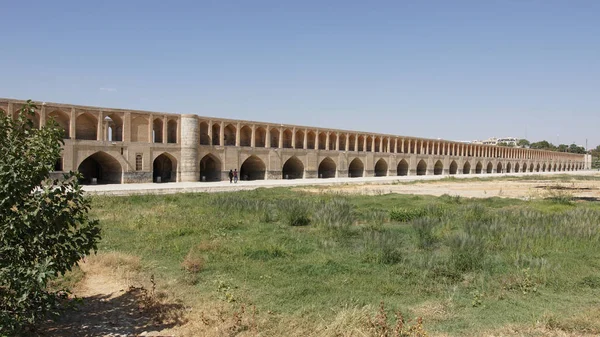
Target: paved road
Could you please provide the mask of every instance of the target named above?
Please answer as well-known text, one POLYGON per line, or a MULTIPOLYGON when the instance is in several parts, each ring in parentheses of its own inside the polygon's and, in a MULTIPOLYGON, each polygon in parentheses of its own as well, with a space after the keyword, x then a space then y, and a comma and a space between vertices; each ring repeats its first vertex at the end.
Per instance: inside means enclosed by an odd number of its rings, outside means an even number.
MULTIPOLYGON (((343 178, 317 179, 275 180, 240 181, 236 184, 231 184, 227 181, 215 182, 191 182, 169 183, 118 184, 96 185, 92 185, 84 186, 84 190, 90 194, 111 195, 163 194, 168 194, 194 192, 218 192, 229 191, 250 190, 263 187, 266 188, 292 186, 323 185, 358 184, 389 184, 393 182, 403 182, 429 180, 437 180, 447 178, 447 175, 438 175, 434 176, 399 176, 377 177, 343 178)), ((597 174, 599 171, 577 171, 575 172, 539 172, 530 173, 486 174, 452 175, 458 179, 479 178, 507 176, 545 175, 543 176, 564 174, 579 175, 584 175, 597 174)))

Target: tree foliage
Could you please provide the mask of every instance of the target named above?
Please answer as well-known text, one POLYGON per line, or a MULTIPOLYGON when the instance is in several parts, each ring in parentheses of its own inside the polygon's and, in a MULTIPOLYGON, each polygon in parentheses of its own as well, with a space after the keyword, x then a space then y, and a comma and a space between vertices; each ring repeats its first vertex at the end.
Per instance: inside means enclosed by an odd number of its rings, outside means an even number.
POLYGON ((64 175, 64 179, 49 179, 49 174, 61 155, 62 131, 53 120, 41 129, 34 128, 31 119, 35 117, 35 105, 30 101, 20 110, 17 119, 0 111, 0 198, 0 335, 12 335, 48 314, 56 311, 58 300, 63 292, 49 292, 46 286, 49 280, 68 271, 85 255, 94 250, 100 237, 100 229, 97 221, 88 219, 90 203, 84 196, 76 174, 72 172, 64 175))

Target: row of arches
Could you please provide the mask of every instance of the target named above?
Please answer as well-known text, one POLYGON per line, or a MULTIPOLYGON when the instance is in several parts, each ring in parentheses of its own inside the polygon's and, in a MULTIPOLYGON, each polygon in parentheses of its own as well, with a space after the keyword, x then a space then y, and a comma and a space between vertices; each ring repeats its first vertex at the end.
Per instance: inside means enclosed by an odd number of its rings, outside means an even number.
MULTIPOLYGON (((442 160, 436 161, 430 171, 426 160, 420 160, 416 165, 412 174, 420 175, 465 174, 536 172, 563 171, 575 170, 582 168, 574 164, 518 163, 484 163, 480 161, 476 162, 473 171, 471 162, 466 161, 460 167, 456 161, 451 161, 446 169, 442 160)), ((82 174, 82 183, 86 184, 121 183, 123 169, 120 163, 113 156, 101 151, 91 155, 81 162, 77 170, 82 174)), ((177 158, 167 153, 162 153, 153 160, 152 178, 154 182, 167 182, 176 181, 177 176, 177 158)), ((242 162, 239 174, 240 180, 262 180, 267 179, 267 169, 264 161, 257 156, 251 155, 242 162)), ((224 171, 220 159, 212 154, 207 154, 199 161, 200 174, 199 181, 220 181, 224 171)), ((295 155, 286 160, 281 169, 281 179, 301 179, 305 177, 305 168, 303 162, 295 155)), ((339 172, 336 162, 331 157, 326 157, 319 162, 317 174, 319 178, 333 178, 338 176, 339 172)), ((355 158, 348 164, 347 177, 365 177, 365 166, 361 158, 355 158)), ((380 158, 374 165, 373 175, 377 177, 390 175, 387 160, 380 158)), ((406 176, 410 174, 409 164, 406 159, 402 159, 396 166, 396 176, 406 176)))
MULTIPOLYGON (((63 131, 64 139, 92 140, 122 141, 125 139, 124 134, 124 123, 122 113, 104 113, 100 112, 97 114, 85 111, 76 113, 74 129, 74 134, 71 134, 71 115, 59 109, 54 109, 47 113, 36 111, 33 116, 28 117, 32 122, 35 128, 39 128, 42 123, 48 120, 53 119, 63 131)), ((130 130, 130 141, 135 142, 177 143, 178 123, 177 118, 168 118, 164 116, 151 117, 153 116, 132 115, 130 130)))

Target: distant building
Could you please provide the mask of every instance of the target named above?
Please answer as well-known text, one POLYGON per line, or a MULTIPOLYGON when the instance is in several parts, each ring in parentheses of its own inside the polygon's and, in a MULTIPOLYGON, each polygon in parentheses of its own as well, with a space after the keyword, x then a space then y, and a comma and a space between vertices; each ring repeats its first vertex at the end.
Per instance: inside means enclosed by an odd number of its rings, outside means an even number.
POLYGON ((498 138, 492 137, 485 140, 475 140, 470 143, 476 144, 491 145, 498 145, 498 143, 503 143, 509 146, 517 146, 518 139, 514 137, 510 137, 498 138))

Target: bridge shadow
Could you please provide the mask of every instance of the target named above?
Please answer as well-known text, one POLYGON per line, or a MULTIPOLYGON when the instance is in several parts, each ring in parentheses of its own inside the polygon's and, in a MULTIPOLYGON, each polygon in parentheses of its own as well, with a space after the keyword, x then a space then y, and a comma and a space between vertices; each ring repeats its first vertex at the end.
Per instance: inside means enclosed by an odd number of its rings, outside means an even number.
POLYGON ((71 309, 66 309, 56 318, 46 322, 32 331, 28 332, 26 336, 107 336, 136 336, 144 333, 159 332, 163 330, 184 324, 185 320, 182 317, 184 306, 179 303, 165 304, 153 299, 149 300, 145 289, 132 287, 118 296, 110 295, 99 295, 69 300, 70 304, 74 304, 71 309))

